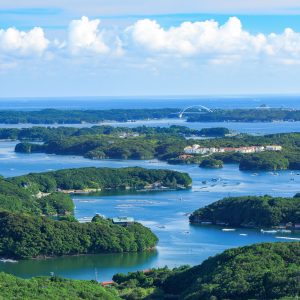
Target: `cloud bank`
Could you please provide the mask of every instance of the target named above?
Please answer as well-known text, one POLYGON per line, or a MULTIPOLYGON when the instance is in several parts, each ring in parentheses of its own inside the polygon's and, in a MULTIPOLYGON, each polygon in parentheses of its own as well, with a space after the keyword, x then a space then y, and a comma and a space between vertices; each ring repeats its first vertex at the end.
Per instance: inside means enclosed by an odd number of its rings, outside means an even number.
POLYGON ((28 56, 41 56, 48 47, 49 41, 45 36, 43 29, 38 27, 36 27, 31 30, 27 32, 21 31, 14 28, 9 28, 6 30, 0 29, 0 53, 5 54, 9 56, 17 56, 21 57, 28 56))
POLYGON ((300 63, 300 33, 296 32, 289 28, 285 29, 283 33, 259 34, 252 34, 243 28, 241 21, 235 17, 229 18, 223 25, 213 20, 209 20, 198 22, 184 22, 179 25, 164 29, 156 20, 144 19, 138 21, 126 28, 121 28, 117 30, 109 28, 103 28, 99 19, 91 20, 85 16, 80 19, 71 21, 65 34, 66 38, 60 41, 47 39, 44 29, 37 27, 25 32, 14 28, 0 29, 0 57, 3 56, 21 60, 25 57, 42 57, 46 52, 51 53, 56 57, 67 57, 71 60, 86 56, 97 59, 107 57, 141 58, 147 60, 169 57, 175 57, 179 59, 187 59, 217 64, 230 63, 237 61, 250 61, 254 60, 287 64, 295 64, 300 63))

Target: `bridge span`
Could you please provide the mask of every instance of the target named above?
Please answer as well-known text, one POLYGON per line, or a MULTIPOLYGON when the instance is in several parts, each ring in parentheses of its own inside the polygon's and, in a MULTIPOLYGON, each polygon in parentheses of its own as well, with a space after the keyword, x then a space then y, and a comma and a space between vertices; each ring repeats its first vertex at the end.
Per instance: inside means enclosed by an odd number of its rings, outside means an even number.
POLYGON ((178 113, 179 118, 182 118, 184 114, 199 113, 203 112, 207 112, 211 113, 214 111, 202 105, 193 105, 191 106, 186 107, 179 112, 179 115, 178 113), (190 109, 194 109, 197 108, 198 110, 198 112, 189 112, 190 109))

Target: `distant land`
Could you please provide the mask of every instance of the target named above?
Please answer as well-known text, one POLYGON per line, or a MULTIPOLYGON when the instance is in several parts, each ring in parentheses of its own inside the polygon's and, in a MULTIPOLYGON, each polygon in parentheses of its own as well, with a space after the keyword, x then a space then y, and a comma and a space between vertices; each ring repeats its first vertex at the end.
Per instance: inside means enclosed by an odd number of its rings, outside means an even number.
POLYGON ((185 109, 179 108, 137 109, 125 109, 89 110, 67 110, 51 109, 35 110, 37 111, 0 110, 0 123, 5 124, 65 124, 98 123, 106 121, 110 121, 127 122, 131 121, 175 118, 184 117, 189 122, 264 122, 287 121, 300 121, 300 110, 293 109, 273 108, 268 108, 262 107, 247 109, 224 109, 202 110, 200 105, 195 105, 185 109))

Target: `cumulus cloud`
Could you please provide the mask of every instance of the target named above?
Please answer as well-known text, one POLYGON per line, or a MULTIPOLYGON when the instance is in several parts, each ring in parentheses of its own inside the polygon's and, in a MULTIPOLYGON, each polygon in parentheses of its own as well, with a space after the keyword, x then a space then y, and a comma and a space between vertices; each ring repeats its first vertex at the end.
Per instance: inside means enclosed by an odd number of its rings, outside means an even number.
POLYGON ((48 47, 49 41, 45 36, 43 29, 39 27, 36 27, 31 30, 27 32, 18 30, 14 28, 9 28, 6 30, 0 29, 0 53, 7 55, 16 56, 41 56, 45 52, 48 47))
POLYGON ((225 24, 221 26, 215 20, 209 20, 201 22, 185 22, 178 26, 167 29, 162 28, 156 21, 147 19, 137 21, 130 29, 132 36, 134 42, 139 45, 150 51, 178 54, 184 56, 189 56, 203 54, 227 54, 234 55, 245 51, 250 52, 254 51, 259 52, 266 42, 265 37, 261 34, 253 36, 242 29, 242 25, 239 19, 235 17, 231 17, 225 24))
POLYGON ((181 60, 182 65, 186 62, 185 58, 189 58, 191 64, 193 59, 206 61, 215 64, 227 64, 239 60, 243 62, 255 60, 260 60, 267 63, 272 62, 287 64, 300 64, 300 33, 296 32, 289 28, 285 29, 283 33, 259 34, 252 34, 243 28, 241 21, 236 17, 231 17, 223 24, 210 20, 195 22, 184 22, 178 25, 167 28, 162 27, 157 21, 149 19, 139 20, 127 28, 111 29, 103 28, 99 19, 92 19, 84 16, 80 19, 71 21, 63 39, 54 37, 51 41, 47 39, 42 28, 37 27, 27 31, 21 31, 14 28, 0 29, 0 59, 12 57, 11 61, 28 56, 41 56, 46 59, 64 58, 68 57, 74 60, 78 57, 86 57, 90 59, 106 56, 112 58, 120 59, 124 57, 124 63, 141 64, 151 61, 156 61, 159 66, 162 62, 160 57, 175 57, 181 60))
POLYGON ((286 29, 282 34, 275 34, 273 33, 268 35, 262 34, 253 35, 243 29, 241 22, 237 17, 231 17, 225 24, 221 25, 217 22, 213 20, 209 20, 200 22, 185 22, 176 27, 172 27, 165 29, 158 24, 155 20, 146 19, 138 21, 126 30, 131 34, 134 43, 149 53, 169 54, 186 57, 201 56, 217 63, 228 62, 237 59, 246 59, 269 57, 282 60, 287 59, 300 60, 300 34, 290 29, 286 29))
POLYGON ((68 37, 68 46, 72 54, 78 55, 83 52, 87 52, 99 54, 104 54, 109 52, 110 50, 109 46, 105 43, 103 38, 104 32, 100 30, 100 19, 91 20, 84 16, 79 20, 72 20, 69 26, 68 37))

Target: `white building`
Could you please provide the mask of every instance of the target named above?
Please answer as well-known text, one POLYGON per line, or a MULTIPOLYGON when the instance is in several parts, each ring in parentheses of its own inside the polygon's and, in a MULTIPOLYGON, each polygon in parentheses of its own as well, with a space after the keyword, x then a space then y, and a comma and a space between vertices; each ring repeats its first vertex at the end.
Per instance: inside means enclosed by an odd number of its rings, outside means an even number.
POLYGON ((276 145, 269 145, 265 147, 265 150, 268 151, 281 151, 282 150, 282 146, 276 145))

